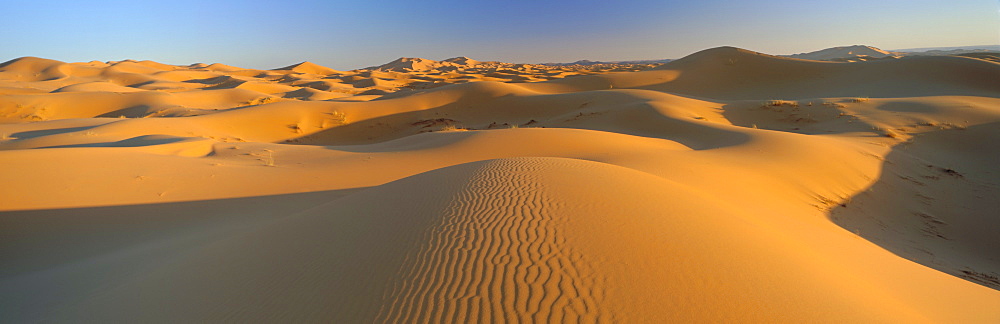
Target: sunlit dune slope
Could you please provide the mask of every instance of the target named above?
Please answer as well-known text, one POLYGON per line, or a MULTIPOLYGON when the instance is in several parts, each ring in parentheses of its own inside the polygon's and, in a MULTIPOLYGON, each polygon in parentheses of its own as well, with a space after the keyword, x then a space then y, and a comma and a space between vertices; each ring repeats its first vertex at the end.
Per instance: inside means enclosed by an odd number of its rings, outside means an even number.
POLYGON ((252 70, 218 64, 174 66, 145 61, 68 63, 23 57, 0 65, 0 193, 0 319, 16 322, 48 321, 495 322, 1000 322, 1000 222, 992 212, 1000 208, 1000 177, 993 162, 1000 158, 1000 64, 971 58, 925 57, 850 63, 797 60, 726 47, 707 50, 660 66, 621 66, 612 71, 481 62, 461 57, 444 61, 398 60, 411 68, 337 71, 307 62, 273 70, 252 70))
POLYGON ((652 71, 637 73, 599 75, 558 80, 544 88, 558 90, 564 85, 570 88, 604 89, 609 88, 640 88, 708 98, 732 100, 751 99, 797 99, 839 97, 911 97, 945 95, 995 96, 1000 84, 996 64, 975 59, 953 56, 916 57, 894 60, 846 63, 810 61, 772 56, 736 48, 722 47, 702 51, 657 67, 652 71))

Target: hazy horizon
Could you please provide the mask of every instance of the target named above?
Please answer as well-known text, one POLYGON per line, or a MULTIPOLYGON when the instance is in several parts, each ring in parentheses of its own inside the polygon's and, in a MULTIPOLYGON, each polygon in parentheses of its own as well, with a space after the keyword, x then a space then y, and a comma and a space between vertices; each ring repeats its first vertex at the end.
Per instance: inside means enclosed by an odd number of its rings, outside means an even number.
POLYGON ((437 60, 464 55, 478 60, 520 63, 571 62, 579 60, 612 61, 678 58, 710 47, 733 46, 770 54, 796 54, 837 46, 868 45, 888 50, 914 48, 989 45, 1000 44, 1000 7, 996 1, 975 0, 944 3, 932 1, 887 1, 873 3, 850 0, 814 2, 776 0, 757 2, 702 1, 694 4, 680 1, 624 1, 612 5, 595 1, 521 1, 468 3, 440 0, 418 3, 390 1, 352 2, 307 1, 293 5, 254 1, 221 1, 206 3, 185 0, 168 4, 113 1, 91 4, 63 1, 18 2, 7 6, 11 25, 19 29, 1 36, 0 61, 29 55, 65 61, 151 60, 169 64, 220 63, 249 68, 275 68, 306 61, 337 69, 348 70, 383 64, 401 57, 419 57, 437 60))

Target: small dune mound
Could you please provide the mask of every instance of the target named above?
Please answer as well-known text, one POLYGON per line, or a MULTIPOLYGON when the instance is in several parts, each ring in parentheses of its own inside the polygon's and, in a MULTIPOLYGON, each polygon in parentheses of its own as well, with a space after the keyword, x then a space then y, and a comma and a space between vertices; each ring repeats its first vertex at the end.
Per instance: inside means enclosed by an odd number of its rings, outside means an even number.
POLYGON ((22 57, 5 62, 0 65, 0 78, 9 80, 28 81, 40 81, 58 79, 67 77, 67 74, 62 70, 67 64, 61 61, 32 57, 22 57))
POLYGON ((307 61, 300 63, 291 65, 286 67, 280 68, 274 70, 285 70, 292 71, 298 73, 303 73, 324 75, 337 74, 341 74, 344 72, 318 65, 307 61))
POLYGON ((382 71, 396 71, 400 72, 417 71, 424 71, 434 69, 442 65, 437 61, 419 58, 415 58, 401 57, 401 58, 385 64, 373 68, 371 69, 382 71))
POLYGON ((245 70, 244 69, 227 65, 219 63, 213 63, 213 64, 206 66, 205 69, 213 71, 226 72, 232 72, 236 71, 245 70))
POLYGON ((174 70, 173 66, 147 61, 144 61, 147 63, 142 63, 132 60, 127 60, 123 61, 116 61, 108 62, 110 66, 106 70, 121 73, 146 74, 150 74, 166 70, 174 70))
POLYGON ((133 147, 140 151, 157 154, 168 155, 173 155, 185 157, 203 157, 209 155, 213 152, 213 145, 215 141, 204 138, 188 138, 165 135, 145 135, 108 144, 107 147, 133 147))
POLYGON ((204 89, 241 89, 254 91, 262 93, 270 94, 293 91, 298 89, 298 87, 275 83, 258 81, 252 78, 226 76, 222 77, 205 80, 203 81, 212 85, 204 89))
POLYGON ((350 95, 344 93, 330 92, 322 91, 311 88, 300 88, 300 89, 284 93, 281 97, 288 98, 292 98, 300 100, 325 100, 337 98, 341 98, 350 95))
POLYGON ((482 62, 466 57, 462 56, 464 57, 457 57, 444 60, 443 61, 443 62, 447 62, 454 63, 459 65, 468 66, 472 66, 481 64, 482 62))
POLYGON ((370 70, 404 72, 427 71, 433 70, 446 71, 452 71, 461 68, 466 68, 475 66, 483 63, 466 57, 457 57, 441 61, 432 60, 420 58, 413 58, 403 57, 383 65, 369 68, 370 70))
POLYGON ((33 57, 21 57, 0 63, 0 71, 10 72, 11 71, 40 71, 48 69, 61 64, 65 64, 67 63, 55 60, 33 57))
POLYGON ((66 86, 53 91, 53 93, 64 92, 115 92, 119 93, 126 92, 139 92, 145 90, 131 87, 127 87, 108 82, 100 81, 96 81, 94 82, 82 83, 66 86))
POLYGON ((145 66, 165 71, 174 70, 178 68, 177 66, 168 64, 161 63, 149 60, 144 60, 135 62, 136 64, 145 66))

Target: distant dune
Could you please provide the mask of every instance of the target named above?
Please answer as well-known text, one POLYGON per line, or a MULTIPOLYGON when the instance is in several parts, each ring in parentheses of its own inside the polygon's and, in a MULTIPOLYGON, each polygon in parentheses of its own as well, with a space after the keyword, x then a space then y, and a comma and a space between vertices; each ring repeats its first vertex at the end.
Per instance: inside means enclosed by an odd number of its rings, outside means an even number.
POLYGON ((902 55, 902 53, 895 53, 879 49, 874 47, 861 45, 852 45, 854 46, 835 47, 813 52, 790 55, 786 57, 811 60, 841 60, 860 57, 877 58, 882 58, 902 55))
POLYGON ((827 61, 850 62, 866 61, 882 59, 894 59, 909 56, 964 56, 971 57, 996 55, 1000 54, 1000 45, 989 45, 958 47, 921 48, 903 49, 892 51, 883 50, 871 46, 859 45, 835 47, 812 52, 789 55, 785 56, 800 59, 827 61))
POLYGON ((584 60, 580 60, 570 63, 543 63, 543 65, 560 66, 585 66, 600 65, 623 64, 659 64, 666 63, 672 61, 672 59, 659 59, 657 60, 642 60, 620 61, 600 61, 584 60))
POLYGON ((586 322, 657 323, 683 322, 1000 323, 1000 199, 1000 64, 987 57, 934 56, 833 63, 823 57, 896 55, 870 47, 845 48, 791 58, 720 46, 665 63, 621 63, 557 66, 478 61, 464 56, 440 61, 408 57, 366 69, 339 71, 307 62, 271 70, 246 69, 217 63, 176 66, 147 61, 68 63, 32 56, 0 63, 0 289, 0 322, 288 322, 379 323, 586 322))
POLYGON ((305 74, 327 75, 334 74, 343 74, 344 72, 325 67, 309 62, 301 62, 303 63, 296 64, 275 70, 285 70, 305 74))
POLYGON ((913 48, 901 49, 895 49, 896 52, 912 53, 931 52, 929 53, 938 52, 951 52, 955 51, 974 52, 987 51, 1000 52, 1000 45, 974 45, 970 46, 946 47, 913 48))

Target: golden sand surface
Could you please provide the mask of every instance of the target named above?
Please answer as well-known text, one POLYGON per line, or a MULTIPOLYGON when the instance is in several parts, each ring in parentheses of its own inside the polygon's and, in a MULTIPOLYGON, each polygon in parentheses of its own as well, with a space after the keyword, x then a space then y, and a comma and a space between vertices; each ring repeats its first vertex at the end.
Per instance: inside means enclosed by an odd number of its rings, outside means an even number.
POLYGON ((177 66, 145 61, 70 63, 26 56, 0 65, 0 322, 287 322, 379 323, 570 322, 666 323, 671 322, 1000 323, 1000 79, 1000 63, 973 57, 914 57, 856 62, 825 62, 779 57, 723 46, 667 63, 558 66, 481 62, 462 57, 441 61, 406 58, 368 69, 339 71, 307 62, 273 70, 244 69, 221 64, 177 66))

